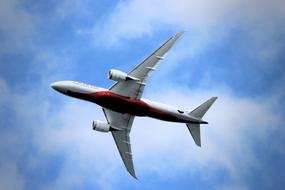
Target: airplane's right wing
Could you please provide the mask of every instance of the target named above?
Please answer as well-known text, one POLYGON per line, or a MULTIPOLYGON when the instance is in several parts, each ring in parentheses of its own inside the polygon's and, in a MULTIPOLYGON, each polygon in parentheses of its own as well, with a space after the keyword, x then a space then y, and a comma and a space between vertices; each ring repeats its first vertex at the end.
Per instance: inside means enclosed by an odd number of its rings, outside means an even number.
POLYGON ((104 108, 103 107, 103 111, 107 120, 110 125, 116 128, 116 130, 111 131, 115 142, 125 166, 130 174, 135 178, 137 178, 135 172, 133 164, 132 154, 131 147, 130 139, 129 135, 134 118, 135 117, 129 114, 124 114, 117 112, 104 108))

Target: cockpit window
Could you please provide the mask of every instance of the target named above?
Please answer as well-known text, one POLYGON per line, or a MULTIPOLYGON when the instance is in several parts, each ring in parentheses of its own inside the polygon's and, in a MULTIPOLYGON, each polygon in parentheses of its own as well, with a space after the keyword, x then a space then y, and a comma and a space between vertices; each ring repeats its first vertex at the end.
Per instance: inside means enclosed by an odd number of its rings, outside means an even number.
POLYGON ((179 113, 183 114, 184 112, 185 111, 177 110, 179 113))

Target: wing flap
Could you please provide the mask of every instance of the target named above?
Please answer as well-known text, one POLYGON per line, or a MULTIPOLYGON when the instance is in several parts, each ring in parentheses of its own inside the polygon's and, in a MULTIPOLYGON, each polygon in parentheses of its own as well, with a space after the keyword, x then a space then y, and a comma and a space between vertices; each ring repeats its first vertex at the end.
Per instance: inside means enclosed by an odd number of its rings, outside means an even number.
POLYGON ((117 112, 104 108, 103 107, 103 111, 107 121, 113 128, 117 129, 126 130, 130 131, 131 129, 131 128, 134 118, 135 117, 129 114, 124 114, 117 112))

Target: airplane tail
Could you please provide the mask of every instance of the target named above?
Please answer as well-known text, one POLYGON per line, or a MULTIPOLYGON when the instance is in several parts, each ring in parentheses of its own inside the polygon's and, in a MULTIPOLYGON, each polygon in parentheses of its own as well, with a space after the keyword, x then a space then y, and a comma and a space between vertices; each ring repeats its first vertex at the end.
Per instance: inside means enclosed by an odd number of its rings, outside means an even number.
MULTIPOLYGON (((218 97, 213 97, 208 100, 195 109, 188 114, 192 116, 193 116, 201 120, 204 115, 216 100, 217 98, 218 97)), ((188 123, 186 124, 189 131, 190 132, 195 143, 197 145, 201 147, 201 142, 200 127, 200 123, 188 123)))

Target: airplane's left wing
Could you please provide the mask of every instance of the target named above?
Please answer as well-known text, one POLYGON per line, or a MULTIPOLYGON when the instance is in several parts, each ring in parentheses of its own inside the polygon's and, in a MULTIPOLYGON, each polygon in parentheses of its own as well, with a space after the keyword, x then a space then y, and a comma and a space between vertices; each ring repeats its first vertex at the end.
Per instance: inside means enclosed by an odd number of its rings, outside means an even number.
POLYGON ((180 32, 173 36, 169 39, 162 45, 156 50, 140 64, 136 67, 130 72, 127 74, 130 76, 140 80, 134 80, 120 81, 114 84, 109 90, 112 92, 135 99, 140 99, 142 95, 147 79, 151 71, 154 71, 159 61, 163 59, 165 54, 166 54, 179 38, 183 33, 184 32, 180 32))
POLYGON ((125 131, 112 131, 113 139, 114 137, 115 142, 120 154, 125 166, 130 174, 135 178, 137 179, 134 168, 133 163, 131 147, 129 135, 129 132, 125 131))
POLYGON ((135 170, 134 169, 132 155, 130 139, 129 135, 134 118, 135 117, 129 114, 124 114, 120 113, 104 108, 103 107, 103 111, 108 122, 111 126, 113 126, 116 130, 111 131, 115 142, 125 166, 130 174, 135 178, 136 178, 135 170))

